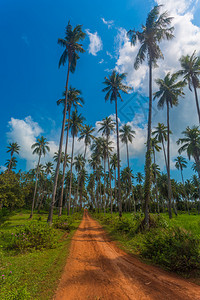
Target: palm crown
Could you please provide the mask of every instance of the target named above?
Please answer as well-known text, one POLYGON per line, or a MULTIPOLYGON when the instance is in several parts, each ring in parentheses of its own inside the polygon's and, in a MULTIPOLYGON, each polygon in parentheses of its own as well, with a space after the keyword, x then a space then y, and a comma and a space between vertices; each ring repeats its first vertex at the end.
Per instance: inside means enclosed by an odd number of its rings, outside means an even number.
POLYGON ((132 129, 130 125, 125 124, 120 128, 119 133, 120 131, 120 135, 119 135, 121 139, 122 143, 123 143, 127 144, 129 140, 130 143, 132 143, 134 137, 135 131, 133 130, 132 129))
POLYGON ((67 60, 68 59, 70 66, 70 70, 73 74, 74 73, 76 66, 77 61, 79 57, 78 53, 83 53, 86 51, 82 48, 82 44, 77 43, 79 42, 79 41, 84 39, 86 34, 82 31, 82 25, 78 25, 73 29, 69 21, 66 27, 65 33, 65 37, 64 39, 60 38, 58 40, 58 44, 65 48, 65 49, 59 60, 59 68, 62 64, 64 66, 67 60))
POLYGON ((46 137, 45 139, 42 135, 41 138, 37 138, 37 142, 32 145, 31 148, 34 149, 33 152, 33 154, 38 154, 39 156, 44 155, 44 157, 47 151, 48 151, 49 153, 50 149, 48 145, 49 144, 46 139, 46 137))
POLYGON ((163 39, 171 40, 174 37, 172 33, 173 33, 174 27, 169 27, 172 20, 172 18, 168 16, 167 12, 160 14, 161 5, 157 5, 152 9, 148 15, 145 25, 142 25, 142 31, 128 30, 128 37, 130 37, 132 45, 136 45, 138 39, 141 45, 141 46, 137 55, 135 61, 134 65, 135 69, 138 69, 140 65, 147 57, 149 63, 153 63, 156 67, 156 61, 160 58, 164 58, 158 43, 163 39))

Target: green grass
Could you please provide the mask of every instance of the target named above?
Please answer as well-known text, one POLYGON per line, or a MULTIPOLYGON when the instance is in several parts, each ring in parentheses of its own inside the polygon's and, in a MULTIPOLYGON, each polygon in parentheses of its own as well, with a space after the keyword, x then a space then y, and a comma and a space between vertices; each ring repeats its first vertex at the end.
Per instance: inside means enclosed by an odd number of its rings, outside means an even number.
MULTIPOLYGON (((78 226, 83 215, 77 213, 72 224, 74 228, 68 235, 65 231, 56 228, 56 238, 58 242, 56 248, 39 251, 40 250, 24 253, 24 254, 6 250, 4 242, 2 239, 2 233, 14 234, 16 229, 30 222, 29 218, 30 212, 23 210, 23 211, 15 213, 9 217, 10 218, 0 226, 0 272, 1 276, 0 281, 0 300, 19 299, 29 299, 29 294, 31 299, 45 299, 43 300, 51 299, 55 291, 63 269, 65 265, 67 256, 69 251, 70 242, 75 230, 78 226), (11 290, 14 296, 20 288, 24 289, 24 296, 20 297, 9 296, 11 290), (5 274, 4 279, 1 277, 5 274)), ((40 222, 46 223, 47 218, 47 214, 43 213, 44 214, 35 214, 33 220, 40 222)))

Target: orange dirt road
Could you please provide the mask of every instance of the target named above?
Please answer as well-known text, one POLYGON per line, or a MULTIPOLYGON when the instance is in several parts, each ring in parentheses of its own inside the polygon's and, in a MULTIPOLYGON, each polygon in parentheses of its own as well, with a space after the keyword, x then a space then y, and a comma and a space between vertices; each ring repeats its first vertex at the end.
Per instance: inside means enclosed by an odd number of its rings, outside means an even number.
POLYGON ((85 212, 81 223, 73 238, 68 259, 54 299, 59 300, 115 300, 132 299, 139 300, 143 299, 176 300, 195 300, 200 299, 200 286, 194 284, 180 278, 178 276, 172 275, 156 267, 147 265, 141 262, 132 256, 127 254, 117 247, 114 242, 110 241, 101 226, 85 212))

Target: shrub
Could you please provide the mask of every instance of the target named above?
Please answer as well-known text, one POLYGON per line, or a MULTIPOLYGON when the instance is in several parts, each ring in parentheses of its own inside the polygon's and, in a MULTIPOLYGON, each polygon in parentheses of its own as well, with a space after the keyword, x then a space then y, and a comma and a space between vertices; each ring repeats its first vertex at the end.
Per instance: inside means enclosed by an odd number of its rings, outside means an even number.
POLYGON ((43 224, 39 222, 34 222, 32 221, 31 223, 20 228, 16 230, 16 233, 11 233, 10 236, 9 241, 8 248, 15 249, 22 251, 30 249, 36 249, 36 250, 45 248, 47 249, 52 248, 56 245, 55 233, 54 229, 47 224, 43 224))
POLYGON ((197 237, 183 229, 178 227, 168 229, 154 230, 151 231, 146 234, 143 249, 141 249, 141 254, 145 257, 151 259, 155 262, 166 267, 172 271, 185 272, 189 271, 196 268, 200 268, 200 259, 199 246, 200 242, 197 237))
POLYGON ((62 216, 61 217, 57 217, 54 221, 53 224, 54 228, 59 229, 65 230, 69 232, 72 228, 72 219, 70 217, 62 216))
POLYGON ((31 295, 30 294, 27 290, 26 286, 22 287, 19 288, 15 290, 8 291, 5 298, 7 300, 27 300, 31 299, 31 295))

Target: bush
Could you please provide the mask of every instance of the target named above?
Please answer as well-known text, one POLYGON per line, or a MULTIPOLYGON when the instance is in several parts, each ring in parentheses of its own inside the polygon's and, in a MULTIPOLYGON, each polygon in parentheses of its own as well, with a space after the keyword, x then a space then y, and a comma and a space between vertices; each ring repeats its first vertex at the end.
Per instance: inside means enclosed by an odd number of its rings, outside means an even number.
POLYGON ((16 233, 11 233, 8 239, 8 248, 14 249, 18 250, 23 251, 31 249, 42 250, 40 249, 46 248, 47 249, 52 248, 56 245, 55 233, 54 229, 47 224, 44 224, 32 221, 31 223, 20 228, 16 230, 16 233))
POLYGON ((197 237, 183 229, 178 227, 168 229, 154 230, 151 231, 146 234, 143 249, 141 249, 141 254, 145 257, 151 259, 155 262, 166 267, 172 271, 185 272, 195 269, 200 268, 200 257, 199 246, 200 242, 197 237))
POLYGON ((61 217, 57 217, 54 221, 53 224, 54 228, 59 229, 65 230, 69 232, 70 232, 70 231, 72 228, 72 219, 70 217, 62 216, 61 217))

